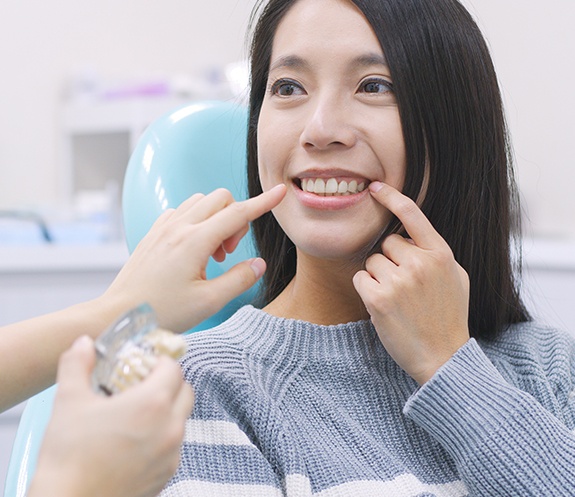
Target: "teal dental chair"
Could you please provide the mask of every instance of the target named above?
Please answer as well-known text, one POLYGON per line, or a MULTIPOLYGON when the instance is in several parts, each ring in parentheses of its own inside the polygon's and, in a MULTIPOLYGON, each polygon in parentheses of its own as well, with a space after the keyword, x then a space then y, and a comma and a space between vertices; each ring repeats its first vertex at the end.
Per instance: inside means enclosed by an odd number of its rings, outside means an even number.
MULTIPOLYGON (((247 198, 246 159, 247 109, 230 102, 198 102, 177 109, 157 119, 144 132, 131 156, 125 175, 122 202, 126 240, 130 253, 147 232, 157 217, 167 208, 176 207, 184 200, 196 192, 208 193, 219 187, 228 188, 237 200, 247 198)), ((24 497, 35 470, 38 453, 51 412, 56 385, 33 397, 28 401, 22 415, 13 447, 3 497, 24 497)), ((215 277, 239 262, 252 256, 253 249, 249 237, 244 237, 238 248, 221 263, 210 260, 207 269, 208 278, 215 277)), ((231 302, 222 310, 190 331, 197 331, 209 328, 223 321, 242 305, 252 300, 256 289, 252 289, 231 302)))

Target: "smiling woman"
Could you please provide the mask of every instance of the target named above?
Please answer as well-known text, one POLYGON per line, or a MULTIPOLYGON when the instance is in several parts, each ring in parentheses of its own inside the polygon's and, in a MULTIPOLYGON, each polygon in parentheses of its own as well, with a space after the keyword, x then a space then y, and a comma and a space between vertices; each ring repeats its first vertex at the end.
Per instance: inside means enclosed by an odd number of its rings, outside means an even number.
POLYGON ((457 0, 268 0, 255 26, 251 55, 250 118, 248 136, 248 178, 251 197, 282 183, 287 186, 284 200, 252 223, 257 247, 267 263, 261 309, 247 305, 219 327, 188 337, 188 354, 183 360, 184 376, 196 388, 196 407, 188 423, 180 469, 161 495, 339 496, 356 495, 510 496, 575 494, 575 407, 573 403, 575 351, 573 339, 532 322, 520 296, 511 252, 519 224, 517 198, 500 93, 487 45, 473 19, 457 0))
MULTIPOLYGON (((350 311, 352 304, 356 311, 345 317, 349 321, 366 317, 350 279, 361 266, 348 264, 360 252, 375 245, 390 217, 389 212, 372 199, 365 187, 371 181, 380 180, 400 189, 404 183, 405 155, 401 123, 390 71, 375 33, 359 9, 351 3, 339 2, 338 7, 326 9, 323 2, 297 2, 287 13, 279 24, 274 36, 265 93, 258 119, 258 177, 264 191, 280 181, 289 186, 286 198, 274 211, 274 217, 285 234, 297 248, 297 273, 311 276, 310 280, 340 288, 344 306, 350 311), (350 196, 320 196, 322 185, 331 182, 340 185, 364 185, 364 189, 357 188, 350 196), (333 270, 316 275, 317 259, 334 259, 333 270), (300 187, 305 180, 307 189, 300 187)), ((301 312, 303 308, 297 294, 290 291, 276 305, 289 305, 301 312)), ((323 294, 322 288, 310 288, 301 299, 310 304, 323 294)), ((335 324, 343 318, 328 308, 325 316, 318 319, 325 324, 335 324)), ((286 309, 279 314, 294 316, 293 311, 286 309)), ((316 303, 311 306, 317 310, 321 309, 316 303)))

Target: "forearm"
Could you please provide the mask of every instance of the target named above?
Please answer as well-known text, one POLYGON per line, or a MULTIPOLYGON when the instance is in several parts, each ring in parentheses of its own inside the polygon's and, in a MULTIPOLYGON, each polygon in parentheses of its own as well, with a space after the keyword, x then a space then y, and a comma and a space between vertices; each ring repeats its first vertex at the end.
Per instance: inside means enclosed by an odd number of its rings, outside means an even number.
POLYGON ((210 257, 223 258, 222 246, 231 251, 249 227, 249 223, 277 205, 285 195, 286 187, 282 185, 246 201, 237 204, 228 192, 221 189, 207 195, 193 196, 174 211, 166 211, 143 239, 105 294, 97 299, 48 315, 0 328, 0 412, 8 408, 54 383, 58 357, 80 335, 97 336, 123 313, 144 302, 149 303, 157 314, 159 325, 172 331, 184 332, 212 315, 255 283, 265 270, 265 263, 259 259, 244 261, 214 280, 206 280, 206 266, 210 257))
POLYGON ((104 297, 73 306, 63 310, 9 325, 0 328, 0 412, 11 407, 48 387, 55 382, 58 360, 62 352, 68 348, 81 335, 97 336, 134 303, 104 297))
POLYGON ((508 383, 484 355, 475 343, 469 343, 427 384, 412 397, 406 406, 405 413, 441 443, 454 459, 471 495, 491 496, 540 495, 575 495, 575 438, 570 429, 533 397, 508 383))

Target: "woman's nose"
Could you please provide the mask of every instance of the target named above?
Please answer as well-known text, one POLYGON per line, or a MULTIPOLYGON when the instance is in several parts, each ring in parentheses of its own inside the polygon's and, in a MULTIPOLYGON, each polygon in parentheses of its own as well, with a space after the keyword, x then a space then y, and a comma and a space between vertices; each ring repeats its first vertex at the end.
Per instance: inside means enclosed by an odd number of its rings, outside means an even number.
POLYGON ((334 146, 340 146, 349 147, 353 145, 356 137, 354 131, 349 115, 344 105, 336 98, 325 98, 320 100, 309 106, 309 113, 306 113, 304 126, 300 138, 300 144, 306 148, 312 148, 322 150, 334 146))

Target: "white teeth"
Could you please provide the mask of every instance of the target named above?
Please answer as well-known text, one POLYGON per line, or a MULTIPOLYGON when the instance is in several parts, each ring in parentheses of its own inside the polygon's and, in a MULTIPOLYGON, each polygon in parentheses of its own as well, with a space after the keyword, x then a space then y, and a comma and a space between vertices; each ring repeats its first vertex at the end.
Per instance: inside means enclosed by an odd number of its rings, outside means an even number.
POLYGON ((313 193, 323 196, 337 196, 354 194, 363 191, 366 187, 366 183, 362 182, 358 184, 357 180, 352 180, 348 182, 345 180, 338 182, 336 178, 330 178, 326 180, 322 178, 305 178, 301 180, 301 189, 306 192, 313 193))
POLYGON ((306 179, 308 180, 304 180, 304 182, 302 185, 302 189, 305 191, 309 192, 313 192, 314 188, 314 180, 312 179, 306 179))
POLYGON ((329 194, 337 193, 338 189, 338 184, 336 179, 335 178, 331 178, 327 181, 326 185, 325 192, 329 194))

